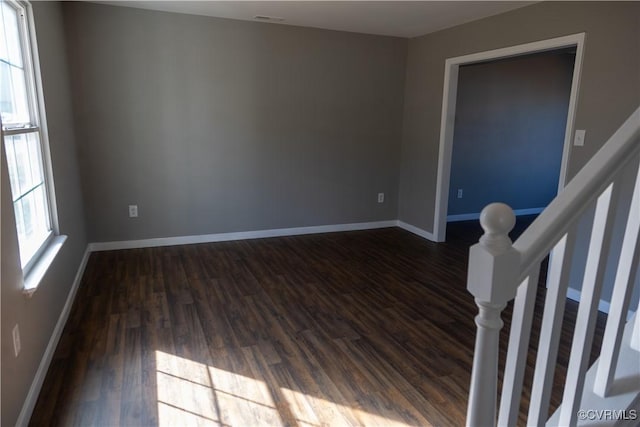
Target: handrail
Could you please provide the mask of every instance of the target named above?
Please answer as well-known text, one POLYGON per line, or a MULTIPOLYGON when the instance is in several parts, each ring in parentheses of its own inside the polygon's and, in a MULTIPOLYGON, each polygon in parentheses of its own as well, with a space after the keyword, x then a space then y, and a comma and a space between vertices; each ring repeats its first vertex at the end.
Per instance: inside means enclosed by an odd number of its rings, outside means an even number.
POLYGON ((638 107, 606 143, 578 173, 563 190, 534 221, 512 245, 520 255, 520 272, 517 283, 525 279, 531 267, 541 261, 551 250, 567 231, 569 227, 606 188, 612 181, 614 175, 640 151, 640 107, 638 107))
MULTIPOLYGON (((504 380, 514 387, 503 388, 499 425, 513 425, 518 415, 519 399, 531 331, 532 311, 542 259, 552 252, 550 267, 552 280, 550 299, 545 301, 545 311, 541 336, 546 344, 542 353, 548 352, 550 361, 557 357, 558 317, 562 312, 571 262, 573 244, 569 244, 569 252, 554 252, 561 241, 573 242, 576 235, 575 226, 591 205, 595 207, 584 276, 582 281, 583 299, 579 307, 563 401, 562 424, 575 425, 579 398, 583 391, 588 359, 584 348, 591 348, 598 300, 602 287, 621 188, 620 173, 640 156, 640 108, 639 106, 585 166, 513 244, 508 235, 515 223, 515 217, 511 208, 503 203, 492 203, 483 209, 479 220, 484 232, 479 242, 470 248, 468 268, 467 289, 474 297, 479 310, 475 320, 477 331, 467 413, 467 426, 496 425, 498 363, 500 331, 503 325, 501 314, 507 303, 515 299, 504 380)), ((549 381, 545 380, 535 391, 539 401, 539 413, 548 413, 549 381)), ((536 363, 536 378, 547 378, 551 364, 540 358, 536 363)), ((617 342, 621 333, 607 326, 613 336, 617 342)), ((616 301, 618 311, 624 312, 625 301, 616 301)), ((627 283, 630 278, 623 276, 616 282, 627 283)), ((637 248, 637 242, 631 241, 627 246, 637 248)), ((636 215, 628 208, 626 215, 636 215)), ((637 256, 625 252, 625 256, 637 256)))

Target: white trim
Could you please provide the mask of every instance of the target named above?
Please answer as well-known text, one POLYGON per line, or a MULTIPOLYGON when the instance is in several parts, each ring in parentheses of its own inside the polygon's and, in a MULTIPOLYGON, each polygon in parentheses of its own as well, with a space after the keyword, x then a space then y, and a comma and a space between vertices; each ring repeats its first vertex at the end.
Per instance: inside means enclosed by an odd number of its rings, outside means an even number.
POLYGON ((435 236, 432 233, 402 221, 398 220, 397 225, 398 227, 431 241, 436 242, 435 236))
POLYGON ((27 10, 29 22, 29 31, 31 55, 33 68, 32 72, 35 86, 34 89, 37 103, 35 105, 38 111, 37 115, 42 156, 42 161, 43 173, 45 180, 45 188, 48 205, 48 214, 51 228, 56 235, 60 233, 54 178, 48 129, 44 92, 36 33, 36 29, 35 20, 32 7, 27 1, 28 6, 27 10))
MULTIPOLYGON (((52 236, 44 245, 38 257, 34 257, 36 262, 30 267, 24 278, 24 285, 23 292, 28 296, 32 296, 37 289, 39 284, 67 239, 67 235, 52 236)), ((26 267, 23 271, 27 271, 26 267)))
POLYGON ((439 148, 434 219, 434 234, 437 241, 445 241, 449 186, 454 127, 459 65, 538 52, 573 46, 577 46, 567 120, 562 160, 558 187, 559 191, 564 187, 575 119, 584 51, 585 32, 561 37, 514 46, 482 52, 447 59, 445 63, 442 110, 440 128, 439 148))
POLYGON ((565 131, 563 150, 557 193, 560 193, 566 184, 568 164, 572 145, 573 147, 573 134, 575 126, 575 120, 580 83, 584 52, 585 32, 577 35, 575 60, 569 102, 567 120, 565 131))
MULTIPOLYGON (((567 298, 572 300, 576 302, 580 302, 581 296, 581 291, 575 289, 568 286, 567 293, 567 298)), ((598 309, 599 311, 608 314, 610 307, 610 303, 601 299, 599 300, 598 309)))
MULTIPOLYGON (((569 286, 567 290, 567 298, 579 303, 581 295, 581 291, 575 289, 569 286)), ((610 303, 600 298, 598 306, 598 311, 603 313, 608 314, 610 309, 610 303)), ((627 321, 631 319, 635 313, 634 311, 628 309, 627 317, 627 321)))
POLYGON ((261 230, 221 233, 202 235, 181 236, 161 238, 155 238, 136 240, 101 242, 90 243, 88 248, 92 251, 101 251, 166 246, 218 242, 240 240, 266 238, 322 233, 339 232, 393 227, 397 225, 397 220, 389 220, 385 221, 329 225, 261 230))
MULTIPOLYGON (((472 220, 476 220, 480 218, 480 213, 472 213, 468 214, 446 215, 447 222, 455 222, 472 220)), ((516 216, 531 215, 540 213, 546 208, 542 207, 538 207, 540 208, 536 208, 518 209, 513 211, 516 216)))
POLYGON ((39 395, 53 356, 67 321, 72 306, 91 252, 88 245, 82 259, 75 276, 65 304, 59 317, 41 361, 28 393, 16 422, 16 426, 26 426, 30 419, 39 395))

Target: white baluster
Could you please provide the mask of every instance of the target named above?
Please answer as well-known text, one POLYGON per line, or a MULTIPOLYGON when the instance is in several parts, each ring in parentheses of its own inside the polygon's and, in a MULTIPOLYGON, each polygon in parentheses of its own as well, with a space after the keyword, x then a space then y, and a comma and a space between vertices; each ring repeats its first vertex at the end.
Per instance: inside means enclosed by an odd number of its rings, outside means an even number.
POLYGON ((631 296, 635 279, 634 269, 637 273, 638 261, 640 254, 640 241, 639 237, 640 227, 640 168, 637 174, 626 226, 611 299, 611 304, 601 348, 601 353, 594 385, 594 392, 603 398, 607 396, 614 377, 631 296))
MULTIPOLYGON (((633 331, 630 343, 630 347, 635 350, 640 352, 640 302, 639 300, 637 311, 636 309, 633 331)), ((638 274, 637 270, 635 274, 638 274)))
POLYGON ((581 291, 581 298, 578 310, 571 351, 560 414, 559 425, 575 426, 577 422, 577 414, 584 389, 585 375, 590 354, 598 308, 599 301, 609 249, 616 203, 618 199, 619 186, 613 183, 597 198, 596 209, 593 221, 591 235, 581 291))
POLYGON ((498 422, 498 426, 508 427, 516 425, 519 411, 524 374, 526 366, 530 335, 540 269, 540 265, 536 264, 533 270, 519 286, 514 304, 510 333, 507 358, 505 366, 498 422))
POLYGON ((498 365, 499 333, 503 325, 500 315, 507 302, 514 298, 516 293, 519 262, 519 254, 513 248, 508 234, 515 224, 515 217, 510 207, 501 203, 493 203, 484 208, 481 214, 480 221, 485 233, 477 244, 470 248, 467 289, 474 296, 480 312, 475 319, 477 331, 467 417, 467 426, 494 426, 496 422, 497 382, 498 365))
POLYGON ((576 238, 575 228, 572 228, 556 245, 551 253, 549 273, 547 281, 547 291, 545 302, 531 395, 527 422, 528 426, 544 426, 547 420, 561 331, 572 259, 576 238))

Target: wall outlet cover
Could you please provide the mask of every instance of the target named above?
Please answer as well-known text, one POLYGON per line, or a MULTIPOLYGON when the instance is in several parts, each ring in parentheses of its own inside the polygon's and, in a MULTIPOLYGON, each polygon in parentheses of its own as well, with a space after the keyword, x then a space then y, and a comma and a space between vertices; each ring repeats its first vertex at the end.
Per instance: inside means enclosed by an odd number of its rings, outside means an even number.
POLYGON ((19 354, 21 349, 20 335, 19 328, 18 324, 16 324, 12 330, 12 331, 14 350, 15 357, 18 357, 19 354))
POLYGON ((575 133, 574 142, 574 146, 584 146, 586 130, 576 130, 575 133))

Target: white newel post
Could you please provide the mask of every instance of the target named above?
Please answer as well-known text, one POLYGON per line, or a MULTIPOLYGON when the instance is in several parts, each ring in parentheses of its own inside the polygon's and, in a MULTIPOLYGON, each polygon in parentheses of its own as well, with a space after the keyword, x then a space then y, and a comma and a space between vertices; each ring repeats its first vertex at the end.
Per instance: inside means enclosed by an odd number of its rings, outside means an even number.
POLYGON ((487 427, 496 425, 497 387, 499 334, 503 324, 500 315, 506 304, 516 296, 520 254, 513 248, 508 234, 515 224, 515 215, 508 205, 501 203, 492 203, 484 208, 480 217, 480 222, 484 232, 479 243, 470 248, 467 287, 468 291, 474 296, 480 312, 475 318, 477 330, 467 416, 467 427, 487 427))

